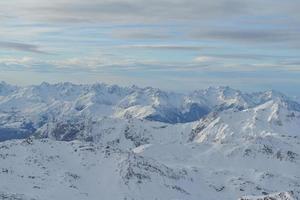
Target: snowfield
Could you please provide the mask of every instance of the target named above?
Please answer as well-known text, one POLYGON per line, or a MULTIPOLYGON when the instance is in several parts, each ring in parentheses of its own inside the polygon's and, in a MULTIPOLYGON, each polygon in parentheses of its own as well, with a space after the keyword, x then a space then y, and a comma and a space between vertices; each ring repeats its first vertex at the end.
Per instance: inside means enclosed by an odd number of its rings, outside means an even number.
POLYGON ((279 92, 269 91, 249 94, 227 87, 209 88, 205 90, 198 90, 188 94, 168 92, 153 88, 123 87, 102 84, 84 85, 77 85, 70 83, 52 84, 44 83, 36 86, 18 87, 2 82, 0 86, 0 199, 21 200, 63 200, 67 199, 78 200, 218 200, 300 200, 300 104, 279 92))

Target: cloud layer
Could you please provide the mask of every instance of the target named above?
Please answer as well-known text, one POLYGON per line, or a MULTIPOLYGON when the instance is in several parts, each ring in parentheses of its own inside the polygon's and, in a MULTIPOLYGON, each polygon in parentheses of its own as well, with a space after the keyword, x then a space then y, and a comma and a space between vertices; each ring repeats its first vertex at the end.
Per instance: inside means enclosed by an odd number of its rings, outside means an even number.
POLYGON ((13 50, 20 51, 35 53, 42 54, 46 54, 46 52, 41 50, 40 51, 40 47, 36 45, 22 43, 14 42, 1 42, 0 40, 0 48, 13 50))
POLYGON ((84 21, 93 22, 124 22, 128 23, 143 22, 152 22, 177 21, 219 19, 229 19, 238 16, 255 16, 262 17, 283 16, 287 14, 286 18, 290 18, 296 20, 300 18, 299 9, 300 5, 299 1, 291 0, 281 1, 267 0, 263 1, 257 0, 248 1, 228 0, 216 0, 212 1, 196 0, 154 0, 150 2, 145 0, 91 0, 87 1, 77 0, 54 0, 50 1, 42 0, 14 0, 10 1, 1 1, 1 9, 4 16, 9 16, 13 13, 20 12, 22 16, 41 21, 80 22, 84 21))
POLYGON ((159 82, 163 85, 167 84, 168 80, 177 79, 173 82, 182 85, 192 79, 193 84, 224 83, 238 83, 247 85, 249 81, 254 79, 263 84, 267 76, 269 86, 284 82, 286 88, 291 88, 300 83, 296 81, 295 76, 299 76, 300 67, 300 1, 294 0, 281 1, 277 0, 253 0, 249 1, 231 0, 215 0, 211 1, 197 0, 85 0, 12 0, 8 1, 0 1, 0 78, 14 71, 48 73, 49 78, 55 72, 67 77, 69 72, 104 74, 111 77, 122 77, 128 81, 139 83, 149 79, 155 83, 159 82), (236 81, 233 76, 240 77, 236 81))

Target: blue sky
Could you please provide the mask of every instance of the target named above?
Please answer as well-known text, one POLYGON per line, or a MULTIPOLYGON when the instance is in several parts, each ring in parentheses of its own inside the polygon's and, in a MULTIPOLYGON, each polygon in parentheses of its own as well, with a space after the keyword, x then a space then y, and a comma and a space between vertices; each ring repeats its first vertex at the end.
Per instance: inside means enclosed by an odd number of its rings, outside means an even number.
POLYGON ((214 0, 210 1, 198 0, 84 0, 11 0, 0 2, 0 79, 15 84, 37 84, 43 81, 52 82, 70 81, 80 83, 106 82, 112 84, 150 86, 171 90, 186 91, 214 86, 225 85, 244 90, 251 91, 271 89, 279 90, 287 94, 300 96, 300 0, 263 0, 242 1, 234 0, 214 0))

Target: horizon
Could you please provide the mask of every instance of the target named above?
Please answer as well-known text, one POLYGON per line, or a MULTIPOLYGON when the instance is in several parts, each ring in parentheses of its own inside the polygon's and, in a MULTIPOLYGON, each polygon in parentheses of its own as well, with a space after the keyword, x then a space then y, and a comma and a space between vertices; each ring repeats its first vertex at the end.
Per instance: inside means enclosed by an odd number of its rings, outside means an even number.
POLYGON ((300 96, 300 28, 299 1, 289 0, 285 1, 259 0, 248 2, 232 0, 219 0, 209 1, 197 0, 175 1, 168 0, 148 2, 144 0, 96 0, 83 2, 79 0, 55 0, 51 1, 41 0, 12 0, 0 2, 0 80, 20 85, 29 85, 44 82, 60 82, 93 83, 99 81, 110 84, 148 86, 174 91, 190 91, 200 88, 204 89, 210 86, 227 86, 244 91, 255 91, 276 90, 290 96, 300 96))

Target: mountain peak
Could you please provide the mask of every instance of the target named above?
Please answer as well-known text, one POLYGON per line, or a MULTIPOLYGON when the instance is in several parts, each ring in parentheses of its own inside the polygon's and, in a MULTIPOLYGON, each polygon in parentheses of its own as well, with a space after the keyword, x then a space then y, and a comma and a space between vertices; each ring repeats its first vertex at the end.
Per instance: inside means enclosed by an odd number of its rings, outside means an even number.
MULTIPOLYGON (((83 85, 68 83, 55 84, 43 83, 36 86, 21 87, 11 93, 5 92, 0 98, 0 138, 1 180, 9 180, 0 182, 0 198, 13 199, 72 199, 77 200, 98 199, 100 193, 102 199, 141 199, 149 200, 156 199, 187 199, 191 200, 206 199, 259 199, 263 198, 274 199, 281 197, 287 198, 290 193, 275 193, 282 191, 294 191, 295 196, 299 194, 300 177, 298 177, 300 156, 299 141, 300 119, 299 104, 283 96, 272 91, 248 94, 228 87, 209 88, 205 90, 197 90, 190 94, 175 93, 153 88, 124 87, 100 83, 83 85), (256 195, 251 198, 247 195, 256 195)), ((3 88, 11 88, 8 84, 3 84, 3 88)))
POLYGON ((9 84, 4 81, 1 81, 0 84, 0 96, 5 96, 10 94, 18 88, 19 87, 15 86, 9 84))

